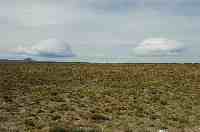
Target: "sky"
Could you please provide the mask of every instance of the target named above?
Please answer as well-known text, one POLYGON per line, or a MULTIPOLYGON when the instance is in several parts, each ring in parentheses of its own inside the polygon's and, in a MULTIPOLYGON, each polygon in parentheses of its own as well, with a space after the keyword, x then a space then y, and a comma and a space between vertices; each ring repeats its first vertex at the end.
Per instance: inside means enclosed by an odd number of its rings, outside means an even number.
POLYGON ((64 60, 87 61, 110 62, 141 62, 141 60, 144 62, 174 62, 179 61, 183 62, 194 61, 199 61, 197 56, 200 56, 200 36, 199 38, 200 30, 200 0, 135 0, 41 0, 20 0, 20 2, 16 0, 0 0, 0 58, 15 58, 32 57, 33 59, 50 60, 64 60))

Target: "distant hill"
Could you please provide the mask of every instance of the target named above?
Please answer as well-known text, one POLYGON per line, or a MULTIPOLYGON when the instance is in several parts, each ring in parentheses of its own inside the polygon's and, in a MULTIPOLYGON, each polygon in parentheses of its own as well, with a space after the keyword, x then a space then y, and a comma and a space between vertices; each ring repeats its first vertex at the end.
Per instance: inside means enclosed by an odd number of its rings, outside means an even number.
POLYGON ((22 60, 6 59, 0 59, 0 63, 16 63, 21 62, 19 63, 29 62, 27 63, 32 62, 37 62, 31 58, 26 58, 22 60))
POLYGON ((66 62, 62 61, 64 62, 49 61, 40 61, 34 60, 31 58, 26 58, 21 60, 7 59, 0 59, 0 63, 62 63, 66 64, 64 63, 71 64, 89 64, 89 62, 66 62))
POLYGON ((36 61, 31 58, 26 58, 22 61, 27 62, 34 62, 36 61))

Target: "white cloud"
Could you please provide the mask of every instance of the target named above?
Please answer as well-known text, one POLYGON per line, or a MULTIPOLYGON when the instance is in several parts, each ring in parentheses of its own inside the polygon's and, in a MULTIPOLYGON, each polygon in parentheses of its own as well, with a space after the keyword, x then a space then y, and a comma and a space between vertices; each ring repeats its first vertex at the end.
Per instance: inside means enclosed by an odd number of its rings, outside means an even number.
POLYGON ((183 44, 177 41, 173 40, 171 40, 163 38, 153 38, 145 40, 136 47, 133 49, 133 53, 138 56, 168 56, 179 55, 185 48, 183 44))
POLYGON ((74 55, 69 45, 65 42, 60 40, 54 39, 47 39, 49 40, 45 40, 41 41, 38 43, 30 47, 27 47, 19 46, 16 51, 17 53, 27 55, 33 56, 46 57, 50 58, 53 57, 53 58, 56 57, 73 57, 74 55))

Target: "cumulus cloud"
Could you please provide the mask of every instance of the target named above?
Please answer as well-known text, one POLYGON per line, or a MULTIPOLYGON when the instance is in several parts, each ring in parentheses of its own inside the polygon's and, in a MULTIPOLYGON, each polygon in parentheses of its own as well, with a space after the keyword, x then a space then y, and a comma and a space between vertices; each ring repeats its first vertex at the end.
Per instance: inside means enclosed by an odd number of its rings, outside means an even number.
POLYGON ((70 45, 63 41, 55 39, 49 39, 47 40, 43 40, 36 44, 30 47, 27 47, 19 46, 16 51, 17 53, 27 55, 33 56, 46 57, 50 58, 59 57, 71 57, 75 56, 70 47, 70 45))
POLYGON ((185 48, 185 46, 181 43, 177 41, 173 40, 171 40, 164 38, 153 38, 145 40, 136 47, 133 49, 133 53, 138 56, 170 56, 177 55, 181 53, 182 53, 185 48))

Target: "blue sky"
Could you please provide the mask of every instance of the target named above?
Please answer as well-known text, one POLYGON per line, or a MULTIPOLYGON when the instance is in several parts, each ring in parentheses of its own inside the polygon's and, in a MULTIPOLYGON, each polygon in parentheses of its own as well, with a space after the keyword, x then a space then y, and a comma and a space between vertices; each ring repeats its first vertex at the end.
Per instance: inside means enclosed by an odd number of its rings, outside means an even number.
MULTIPOLYGON (((86 58, 129 58, 125 61, 135 62, 131 58, 137 57, 146 61, 155 61, 155 59, 150 59, 150 57, 157 58, 158 62, 163 61, 163 57, 172 59, 165 59, 166 62, 170 61, 174 61, 174 58, 181 58, 181 62, 188 62, 188 58, 199 57, 200 39, 199 35, 200 33, 200 0, 175 0, 171 1, 167 0, 58 0, 21 0, 20 2, 16 0, 0 0, 0 58, 15 58, 32 57, 36 59, 41 58, 45 59, 62 60, 75 58, 80 61, 86 58)), ((122 59, 115 59, 116 62, 122 62, 122 59)), ((98 61, 102 61, 102 59, 98 59, 98 61)), ((107 61, 113 61, 108 59, 107 61)))

